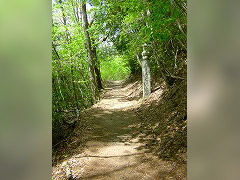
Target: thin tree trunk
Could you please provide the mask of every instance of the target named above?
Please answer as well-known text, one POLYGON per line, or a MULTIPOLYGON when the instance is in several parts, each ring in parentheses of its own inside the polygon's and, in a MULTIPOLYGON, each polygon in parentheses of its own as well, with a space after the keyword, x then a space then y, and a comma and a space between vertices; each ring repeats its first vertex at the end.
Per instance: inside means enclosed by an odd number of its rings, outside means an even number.
POLYGON ((62 2, 62 0, 59 0, 59 2, 61 5, 62 16, 64 27, 65 25, 66 33, 66 39, 68 42, 70 34, 69 33, 66 24, 67 26, 67 20, 64 8, 62 2))
MULTIPOLYGON (((57 61, 58 67, 56 72, 57 76, 57 81, 59 88, 60 93, 65 105, 65 107, 67 107, 66 103, 66 99, 65 99, 61 90, 61 84, 60 80, 61 80, 63 84, 66 89, 70 89, 68 87, 68 83, 66 78, 63 76, 61 76, 61 74, 59 70, 60 69, 62 69, 61 59, 56 49, 56 47, 54 43, 52 43, 53 48, 55 53, 57 57, 57 61)), ((71 98, 68 93, 64 93, 70 100, 71 98)))
POLYGON ((137 52, 136 53, 137 60, 140 66, 142 67, 142 63, 139 56, 137 52))
MULTIPOLYGON (((53 104, 54 102, 57 107, 57 110, 60 111, 62 111, 62 107, 61 107, 59 99, 58 99, 55 101, 57 102, 53 101, 53 104)), ((52 83, 54 92, 57 92, 57 87, 55 86, 57 86, 55 82, 55 80, 53 77, 52 83)), ((64 102, 65 102, 63 97, 62 94, 61 90, 58 84, 59 91, 60 89, 60 94, 64 102)), ((56 78, 57 80, 57 77, 56 78)))
POLYGON ((86 9, 86 5, 82 0, 82 7, 83 19, 82 17, 83 23, 83 28, 85 36, 87 49, 88 53, 88 57, 89 69, 90 72, 89 73, 91 81, 91 87, 93 92, 94 100, 96 99, 98 92, 97 93, 96 83, 95 70, 94 65, 95 67, 94 55, 92 51, 91 42, 90 37, 88 31, 88 22, 86 9))
POLYGON ((103 89, 102 81, 101 76, 100 67, 100 63, 98 61, 97 56, 96 47, 93 47, 93 52, 95 60, 96 60, 94 68, 95 68, 96 78, 98 89, 99 90, 103 89))
POLYGON ((71 80, 74 93, 75 100, 75 104, 77 108, 77 110, 79 110, 78 99, 78 98, 75 85, 74 81, 74 77, 72 63, 72 58, 69 59, 71 60, 70 63, 71 68, 70 66, 71 76, 71 80))

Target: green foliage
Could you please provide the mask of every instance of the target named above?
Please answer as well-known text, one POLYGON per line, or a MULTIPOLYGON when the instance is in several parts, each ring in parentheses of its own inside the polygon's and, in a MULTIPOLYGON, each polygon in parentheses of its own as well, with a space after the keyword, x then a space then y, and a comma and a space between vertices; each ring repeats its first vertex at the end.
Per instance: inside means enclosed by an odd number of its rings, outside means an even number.
POLYGON ((122 56, 110 56, 105 60, 101 62, 101 69, 102 79, 105 80, 122 80, 129 76, 130 74, 130 70, 127 63, 122 56))
POLYGON ((149 1, 140 1, 136 0, 118 1, 106 0, 98 9, 95 24, 102 25, 101 33, 107 36, 109 40, 113 42, 118 52, 126 56, 127 56, 132 73, 141 73, 138 68, 140 68, 137 62, 136 54, 141 54, 142 50, 142 46, 144 43, 148 43, 151 53, 151 68, 153 73, 159 73, 160 70, 163 77, 164 74, 166 82, 170 81, 166 78, 175 75, 182 62, 186 60, 186 24, 187 20, 186 13, 186 6, 185 1, 179 0, 173 1, 167 0, 161 1, 157 0, 149 1), (146 15, 148 11, 150 15, 146 15))
POLYGON ((81 30, 81 26, 79 26, 79 23, 74 15, 73 6, 78 6, 76 1, 74 5, 69 1, 65 1, 60 4, 53 4, 53 16, 52 37, 53 41, 52 46, 52 114, 53 121, 52 123, 53 129, 53 144, 55 144, 67 137, 69 133, 64 126, 64 121, 70 112, 74 112, 74 113, 77 118, 77 111, 83 109, 92 105, 93 101, 92 96, 92 92, 88 89, 90 89, 90 80, 88 74, 88 70, 87 53, 84 45, 85 41, 83 32, 81 30), (63 23, 65 18, 66 24, 63 23))
MULTIPOLYGON (((141 74, 141 68, 138 57, 140 60, 144 42, 148 44, 148 49, 150 56, 150 65, 151 73, 156 76, 163 79, 169 87, 177 88, 181 85, 176 83, 174 77, 178 76, 179 71, 185 71, 186 67, 184 65, 187 58, 187 53, 186 49, 187 43, 187 15, 186 0, 176 0, 172 1, 168 0, 146 0, 142 1, 136 0, 87 0, 86 2, 93 6, 88 12, 89 19, 95 19, 88 30, 91 40, 92 46, 97 49, 97 57, 96 66, 100 68, 101 74, 103 80, 118 80, 123 79, 132 74, 141 74)), ((52 81, 53 87, 52 100, 53 122, 53 144, 67 136, 61 127, 63 123, 64 118, 68 112, 77 112, 76 109, 81 110, 90 106, 94 101, 91 83, 92 81, 89 75, 89 65, 83 29, 80 15, 81 9, 81 1, 77 0, 66 0, 61 3, 53 3, 53 16, 52 37, 53 41, 52 60, 52 81)), ((167 152, 170 146, 175 146, 174 142, 162 136, 163 141, 161 150, 162 154, 169 154, 173 155, 176 151, 167 152)), ((184 134, 179 133, 175 135, 185 138, 184 134)), ((175 106, 169 106, 172 112, 175 106)), ((181 144, 175 147, 184 146, 181 144)))
POLYGON ((98 6, 99 10, 97 14, 96 23, 104 22, 101 33, 108 37, 108 41, 112 41, 118 53, 124 56, 124 59, 128 62, 129 68, 132 74, 141 74, 141 67, 137 60, 137 55, 141 60, 142 47, 144 43, 148 43, 148 50, 150 54, 150 65, 151 73, 155 76, 163 79, 169 89, 169 94, 165 96, 165 98, 161 107, 165 111, 161 111, 161 127, 156 128, 155 133, 160 133, 161 140, 162 140, 159 151, 162 157, 169 158, 173 157, 180 151, 186 150, 186 116, 186 79, 182 82, 179 83, 178 77, 182 78, 186 78, 186 74, 179 74, 179 72, 186 72, 185 62, 187 58, 187 53, 186 49, 187 45, 187 16, 186 1, 182 0, 176 0, 172 1, 168 0, 154 0, 150 1, 126 0, 128 1, 105 0, 101 6, 98 6), (177 113, 176 116, 167 117, 175 113, 177 113), (167 130, 169 126, 171 129, 167 130))

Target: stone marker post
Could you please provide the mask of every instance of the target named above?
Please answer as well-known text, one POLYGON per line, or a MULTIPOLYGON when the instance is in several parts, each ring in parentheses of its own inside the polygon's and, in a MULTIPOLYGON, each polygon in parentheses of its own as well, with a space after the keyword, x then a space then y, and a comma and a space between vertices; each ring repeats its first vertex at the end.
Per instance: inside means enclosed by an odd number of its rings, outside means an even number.
POLYGON ((143 97, 145 97, 149 95, 150 95, 151 91, 151 84, 150 69, 148 59, 147 44, 145 44, 143 45, 142 60, 142 73, 143 89, 143 97))

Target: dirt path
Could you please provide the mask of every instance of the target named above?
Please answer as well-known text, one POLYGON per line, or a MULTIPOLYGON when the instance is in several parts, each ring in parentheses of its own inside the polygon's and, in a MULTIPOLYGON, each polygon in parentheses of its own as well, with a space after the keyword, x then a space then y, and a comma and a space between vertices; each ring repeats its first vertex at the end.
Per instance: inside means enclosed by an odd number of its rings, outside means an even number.
POLYGON ((56 179, 62 179, 63 174, 61 173, 59 169, 64 170, 67 175, 72 177, 72 179, 84 179, 119 180, 130 180, 132 179, 137 180, 144 179, 149 180, 172 179, 179 179, 174 172, 174 166, 169 162, 161 160, 150 152, 147 151, 146 146, 141 139, 143 138, 149 138, 137 128, 140 123, 136 116, 134 109, 137 107, 139 102, 136 100, 129 101, 127 96, 131 93, 128 88, 123 86, 121 81, 113 81, 105 92, 101 101, 93 106, 88 112, 88 120, 90 123, 92 128, 87 135, 87 140, 86 147, 82 153, 73 156, 54 169, 56 175, 56 179))

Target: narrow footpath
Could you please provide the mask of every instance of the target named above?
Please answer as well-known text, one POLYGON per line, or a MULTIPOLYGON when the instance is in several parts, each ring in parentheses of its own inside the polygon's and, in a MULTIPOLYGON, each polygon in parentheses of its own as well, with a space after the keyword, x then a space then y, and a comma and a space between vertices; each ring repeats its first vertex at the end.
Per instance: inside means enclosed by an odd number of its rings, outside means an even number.
POLYGON ((117 180, 159 180, 182 179, 176 175, 176 171, 172 163, 160 159, 149 151, 141 140, 143 138, 149 138, 143 132, 139 131, 140 120, 136 117, 135 108, 139 107, 139 102, 136 98, 130 101, 128 97, 131 93, 127 87, 123 85, 123 81, 114 81, 109 84, 108 88, 106 88, 101 101, 88 110, 87 109, 88 119, 91 128, 86 135, 87 140, 85 149, 80 153, 73 156, 56 167, 53 167, 54 179, 63 179, 63 177, 69 177, 64 179, 80 179, 117 180), (65 174, 61 171, 59 169, 63 169, 65 174))

